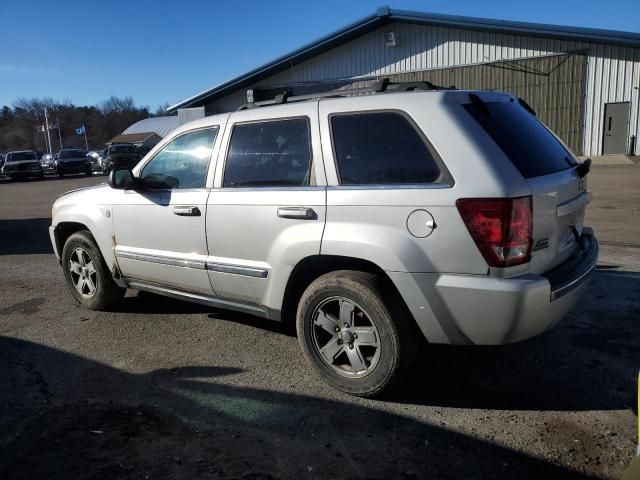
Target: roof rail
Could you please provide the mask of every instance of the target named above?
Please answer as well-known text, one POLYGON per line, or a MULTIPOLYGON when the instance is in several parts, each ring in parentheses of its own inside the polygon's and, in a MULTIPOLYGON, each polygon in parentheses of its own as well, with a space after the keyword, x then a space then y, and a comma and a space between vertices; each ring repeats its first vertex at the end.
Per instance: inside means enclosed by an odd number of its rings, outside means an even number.
MULTIPOLYGON (((375 93, 392 92, 424 90, 455 90, 455 86, 447 87, 439 86, 427 81, 401 82, 391 82, 387 79, 378 79, 372 82, 370 86, 323 92, 302 95, 292 96, 290 88, 283 91, 272 99, 255 102, 249 102, 239 107, 236 111, 258 107, 276 105, 317 99, 322 98, 333 98, 375 93)), ((247 96, 253 97, 252 93, 247 96)))

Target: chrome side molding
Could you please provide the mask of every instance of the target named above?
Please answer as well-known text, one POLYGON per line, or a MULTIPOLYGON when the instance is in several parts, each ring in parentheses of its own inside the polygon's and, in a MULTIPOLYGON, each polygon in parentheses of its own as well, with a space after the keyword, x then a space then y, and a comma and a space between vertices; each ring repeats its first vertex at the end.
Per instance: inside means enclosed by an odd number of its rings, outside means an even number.
POLYGON ((215 271, 224 273, 228 273, 241 275, 259 278, 266 278, 268 275, 268 271, 264 269, 249 267, 245 267, 236 265, 206 262, 206 269, 210 271, 215 271))
POLYGON ((268 270, 263 268, 252 267, 216 262, 210 262, 204 259, 169 256, 139 252, 125 249, 117 245, 115 249, 115 253, 118 258, 154 263, 164 265, 192 268, 246 276, 258 278, 267 278, 268 274, 268 270))
POLYGON ((126 251, 116 248, 116 255, 120 258, 161 264, 165 265, 201 269, 206 269, 206 260, 191 259, 180 257, 174 257, 126 251))

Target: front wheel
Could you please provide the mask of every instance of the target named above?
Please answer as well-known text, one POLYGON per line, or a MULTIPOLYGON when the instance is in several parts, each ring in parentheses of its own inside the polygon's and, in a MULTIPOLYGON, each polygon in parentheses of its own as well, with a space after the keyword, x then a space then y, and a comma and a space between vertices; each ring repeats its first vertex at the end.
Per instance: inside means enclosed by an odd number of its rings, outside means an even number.
POLYGON ((126 290, 116 285, 95 241, 88 231, 84 230, 72 234, 65 243, 62 254, 62 264, 66 281, 75 299, 86 308, 93 310, 105 310, 115 305, 123 297, 126 290))
POLYGON ((298 306, 297 317, 297 330, 300 343, 306 358, 327 383, 346 393, 366 397, 373 397, 391 389, 410 369, 415 357, 417 344, 408 313, 398 301, 386 294, 382 279, 374 274, 355 271, 336 271, 319 277, 304 292, 298 306))

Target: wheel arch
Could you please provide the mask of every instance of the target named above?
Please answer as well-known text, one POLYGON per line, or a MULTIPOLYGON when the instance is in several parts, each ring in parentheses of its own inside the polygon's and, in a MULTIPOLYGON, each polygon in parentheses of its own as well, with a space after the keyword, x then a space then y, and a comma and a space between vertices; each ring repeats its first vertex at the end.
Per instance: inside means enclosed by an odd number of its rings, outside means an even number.
POLYGON ((371 261, 355 257, 332 255, 312 255, 304 258, 296 264, 289 276, 284 292, 281 313, 281 321, 295 323, 295 318, 297 306, 304 291, 314 280, 323 275, 334 271, 345 270, 360 271, 375 274, 381 279, 384 285, 384 289, 391 297, 387 300, 398 302, 400 306, 413 322, 415 325, 415 320, 395 284, 383 269, 371 261))
POLYGON ((56 226, 55 233, 56 250, 61 253, 68 238, 73 234, 79 231, 84 230, 91 231, 86 225, 80 222, 70 221, 59 222, 56 226))
POLYGON ((57 206, 53 221, 56 233, 57 251, 61 254, 65 243, 71 234, 81 230, 88 230, 98 246, 103 257, 107 265, 111 268, 115 261, 113 248, 112 230, 110 208, 102 205, 88 207, 79 203, 63 204, 57 206))

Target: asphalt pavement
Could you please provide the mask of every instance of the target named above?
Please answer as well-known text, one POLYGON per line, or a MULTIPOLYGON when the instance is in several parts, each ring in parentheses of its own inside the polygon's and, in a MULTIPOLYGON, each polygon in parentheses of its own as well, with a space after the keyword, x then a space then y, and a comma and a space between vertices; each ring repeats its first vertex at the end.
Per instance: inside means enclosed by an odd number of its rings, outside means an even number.
POLYGON ((639 165, 593 167, 589 176, 594 198, 586 223, 594 226, 602 242, 601 261, 585 297, 557 327, 534 339, 503 347, 426 346, 411 380, 401 390, 382 400, 364 400, 342 394, 325 385, 305 363, 291 327, 274 322, 131 291, 117 312, 91 312, 78 307, 69 293, 49 243, 47 230, 53 199, 66 190, 106 181, 103 175, 0 184, 0 478, 521 478, 620 478, 636 450, 636 378, 640 360, 640 295, 639 165))

